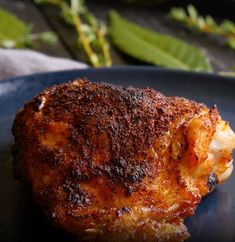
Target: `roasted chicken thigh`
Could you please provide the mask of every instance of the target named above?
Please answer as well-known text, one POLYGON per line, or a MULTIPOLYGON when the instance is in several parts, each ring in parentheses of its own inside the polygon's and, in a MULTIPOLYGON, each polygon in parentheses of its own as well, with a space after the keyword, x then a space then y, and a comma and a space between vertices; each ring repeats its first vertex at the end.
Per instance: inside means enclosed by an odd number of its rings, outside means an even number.
POLYGON ((86 80, 76 80, 69 83, 55 86, 45 90, 28 103, 17 114, 12 128, 15 139, 13 150, 15 176, 30 184, 35 201, 39 203, 51 218, 54 224, 78 236, 82 240, 99 241, 183 241, 190 236, 183 222, 186 217, 193 214, 202 197, 211 192, 218 182, 222 182, 229 177, 233 169, 232 160, 232 150, 235 146, 235 136, 228 123, 222 120, 215 106, 209 109, 203 104, 198 103, 179 97, 167 97, 152 89, 146 89, 128 88, 101 83, 92 83, 86 80))

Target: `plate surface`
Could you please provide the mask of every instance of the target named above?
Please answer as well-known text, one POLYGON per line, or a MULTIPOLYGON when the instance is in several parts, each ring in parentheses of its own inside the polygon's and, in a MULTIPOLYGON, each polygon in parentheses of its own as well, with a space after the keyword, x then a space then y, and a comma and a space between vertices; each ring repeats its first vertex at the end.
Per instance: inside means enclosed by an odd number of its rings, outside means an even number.
MULTIPOLYGON (((209 106, 217 104, 220 113, 225 120, 229 121, 232 128, 235 129, 235 79, 212 75, 159 69, 151 67, 118 67, 106 69, 104 68, 98 69, 89 69, 39 74, 0 81, 0 241, 74 241, 71 236, 60 230, 53 227, 47 220, 41 211, 32 200, 29 191, 19 181, 13 180, 10 148, 13 141, 11 133, 11 126, 16 112, 24 103, 32 98, 45 88, 56 84, 65 82, 80 77, 85 77, 95 82, 102 81, 126 86, 131 85, 135 87, 151 87, 162 92, 166 95, 176 96, 183 96, 198 101, 203 102, 209 106)), ((225 184, 219 185, 215 191, 203 199, 194 216, 187 219, 186 222, 192 237, 189 241, 218 241, 228 242, 235 241, 235 174, 234 173, 225 184)))

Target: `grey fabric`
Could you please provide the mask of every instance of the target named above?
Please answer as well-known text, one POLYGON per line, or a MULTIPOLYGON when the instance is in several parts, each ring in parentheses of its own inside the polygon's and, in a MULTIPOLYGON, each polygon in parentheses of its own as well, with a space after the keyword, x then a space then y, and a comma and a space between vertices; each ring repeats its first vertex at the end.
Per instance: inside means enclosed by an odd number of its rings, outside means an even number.
POLYGON ((29 50, 7 49, 0 49, 0 79, 17 76, 24 75, 41 72, 49 71, 53 71, 73 69, 86 68, 87 66, 86 64, 71 60, 67 59, 48 56, 44 54, 35 51, 29 50))

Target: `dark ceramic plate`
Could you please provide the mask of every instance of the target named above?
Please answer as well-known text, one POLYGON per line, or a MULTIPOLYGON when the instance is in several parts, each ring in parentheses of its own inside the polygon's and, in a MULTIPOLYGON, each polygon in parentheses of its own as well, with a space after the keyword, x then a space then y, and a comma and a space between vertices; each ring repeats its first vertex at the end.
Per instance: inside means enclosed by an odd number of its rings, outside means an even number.
MULTIPOLYGON (((72 237, 64 232, 53 227, 47 220, 39 208, 32 202, 30 194, 24 186, 19 181, 13 180, 10 148, 13 141, 11 133, 11 127, 16 111, 27 101, 44 89, 55 84, 66 82, 77 77, 85 77, 95 82, 104 81, 125 86, 130 85, 137 87, 152 87, 162 92, 167 95, 174 95, 183 96, 198 101, 203 102, 210 106, 217 103, 220 113, 224 119, 229 121, 233 129, 235 129, 235 79, 212 75, 158 69, 151 67, 134 67, 122 68, 121 67, 106 69, 92 69, 47 73, 9 79, 0 82, 0 241, 66 241, 75 241, 72 237)), ((190 241, 219 241, 228 242, 235 241, 235 173, 225 184, 218 186, 216 190, 205 198, 198 208, 195 215, 187 219, 186 223, 192 236, 190 241)))

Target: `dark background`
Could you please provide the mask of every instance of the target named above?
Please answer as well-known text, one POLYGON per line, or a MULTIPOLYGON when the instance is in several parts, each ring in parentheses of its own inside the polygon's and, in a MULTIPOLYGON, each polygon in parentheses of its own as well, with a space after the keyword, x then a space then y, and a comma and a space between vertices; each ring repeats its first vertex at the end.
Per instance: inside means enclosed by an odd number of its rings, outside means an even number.
MULTIPOLYGON (((215 71, 222 71, 231 70, 231 67, 235 65, 235 51, 226 46, 221 38, 210 37, 200 34, 190 32, 175 22, 168 19, 167 14, 171 6, 186 6, 190 3, 194 4, 202 15, 210 14, 219 21, 225 18, 235 21, 235 0, 201 0, 187 1, 167 0, 160 4, 149 4, 150 2, 159 0, 142 0, 140 5, 132 4, 126 4, 121 1, 109 0, 85 0, 91 12, 104 21, 108 22, 108 14, 109 10, 114 9, 118 11, 125 17, 145 27, 180 38, 206 51, 214 67, 215 71)), ((76 35, 59 17, 58 11, 55 7, 49 6, 35 6, 31 0, 0 0, 0 6, 1 6, 13 12, 27 22, 33 24, 35 32, 47 30, 54 30, 59 36, 59 43, 53 46, 49 46, 42 44, 35 46, 35 49, 50 55, 71 58, 81 61, 85 61, 86 59, 82 51, 78 51, 76 47, 76 35)), ((111 50, 114 65, 139 65, 145 64, 118 52, 113 46, 111 50)))

